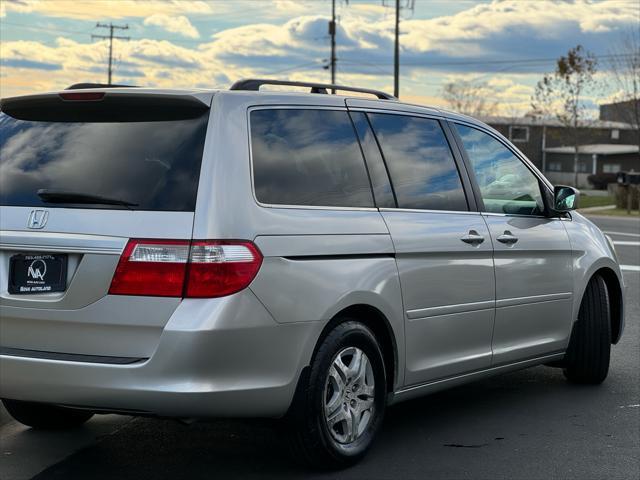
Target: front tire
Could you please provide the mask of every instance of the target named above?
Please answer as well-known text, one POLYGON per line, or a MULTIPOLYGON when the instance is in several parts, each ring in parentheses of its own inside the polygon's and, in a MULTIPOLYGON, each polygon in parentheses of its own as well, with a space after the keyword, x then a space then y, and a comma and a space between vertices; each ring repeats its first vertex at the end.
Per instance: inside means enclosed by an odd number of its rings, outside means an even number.
POLYGON ((77 427, 83 424, 93 416, 92 412, 88 411, 39 403, 14 400, 3 399, 2 403, 12 418, 21 423, 34 429, 51 430, 59 430, 77 427))
POLYGON ((574 324, 569 345, 564 362, 564 375, 571 383, 586 384, 600 384, 607 378, 609 368, 611 345, 611 316, 608 290, 604 279, 597 275, 592 278, 587 286, 580 308, 577 320, 574 324))
POLYGON ((347 319, 329 333, 319 347, 306 374, 302 376, 293 404, 287 419, 293 453, 298 459, 315 468, 322 469, 335 469, 344 468, 357 462, 365 455, 382 423, 386 401, 386 377, 383 357, 377 341, 371 330, 357 320, 347 319))

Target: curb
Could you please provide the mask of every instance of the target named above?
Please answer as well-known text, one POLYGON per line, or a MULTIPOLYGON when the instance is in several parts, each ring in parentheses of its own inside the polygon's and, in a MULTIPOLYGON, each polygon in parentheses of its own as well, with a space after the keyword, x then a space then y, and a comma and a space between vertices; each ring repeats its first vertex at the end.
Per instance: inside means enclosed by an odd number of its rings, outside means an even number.
POLYGON ((590 212, 594 212, 608 210, 615 209, 617 205, 606 205, 604 206, 598 206, 583 208, 579 208, 578 211, 587 213, 590 212))

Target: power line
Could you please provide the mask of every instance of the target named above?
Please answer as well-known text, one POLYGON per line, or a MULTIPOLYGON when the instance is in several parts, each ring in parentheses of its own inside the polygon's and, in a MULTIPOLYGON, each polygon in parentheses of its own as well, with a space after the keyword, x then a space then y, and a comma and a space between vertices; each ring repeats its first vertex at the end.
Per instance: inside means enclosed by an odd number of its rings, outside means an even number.
MULTIPOLYGON (((518 59, 506 59, 484 60, 480 59, 476 60, 454 61, 432 62, 426 63, 423 61, 403 62, 403 65, 410 66, 420 66, 424 67, 437 66, 455 66, 495 64, 510 64, 514 65, 523 64, 540 64, 552 62, 556 62, 558 57, 553 58, 518 59)), ((386 65, 386 62, 364 62, 347 58, 343 59, 338 58, 337 61, 348 61, 352 63, 360 63, 372 66, 377 66, 386 65)), ((603 54, 599 55, 594 55, 595 59, 604 60, 611 58, 625 56, 633 56, 633 54, 624 54, 620 55, 610 54, 603 54)))
MULTIPOLYGON (((20 23, 2 21, 2 26, 6 25, 19 27, 30 30, 50 32, 55 33, 64 33, 74 35, 89 35, 91 30, 97 27, 94 26, 90 29, 82 31, 43 27, 24 24, 20 23)), ((171 43, 193 45, 199 45, 207 42, 207 40, 192 40, 172 38, 162 38, 162 40, 171 43)), ((148 37, 128 36, 130 40, 152 40, 148 37)))
POLYGON ((2 25, 7 25, 19 27, 32 30, 41 31, 48 31, 56 33, 65 33, 75 35, 88 35, 90 30, 96 27, 93 27, 90 29, 82 31, 68 30, 53 28, 43 27, 24 24, 18 23, 8 22, 2 19, 2 25))
POLYGON ((261 74, 267 76, 274 75, 286 72, 293 70, 303 69, 307 69, 307 67, 314 67, 318 65, 318 64, 318 61, 308 62, 293 66, 274 71, 263 73, 261 74))
MULTIPOLYGON (((554 58, 513 59, 465 61, 430 62, 429 65, 443 66, 454 65, 508 63, 546 62, 557 61, 558 57, 554 58)), ((37 31, 47 31, 55 33, 64 33, 76 35, 89 35, 90 30, 94 28, 86 30, 70 30, 30 25, 2 20, 2 25, 14 26, 37 31)), ((166 41, 172 43, 181 43, 199 45, 207 41, 167 38, 162 38, 162 41, 166 41)), ((358 60, 336 58, 336 61, 349 61, 352 63, 361 63, 373 66, 383 66, 388 64, 385 62, 366 62, 358 60)), ((595 59, 605 59, 619 57, 632 56, 635 54, 594 54, 595 59)), ((422 61, 403 62, 404 65, 415 66, 423 66, 422 61)), ((148 37, 129 36, 128 39, 133 40, 154 40, 148 37)), ((240 0, 249 2, 258 0, 240 0)), ((323 37, 317 37, 313 40, 317 40, 323 37)))
MULTIPOLYGON (((446 62, 431 62, 427 65, 417 61, 409 62, 404 62, 403 65, 411 66, 446 66, 483 64, 506 63, 543 63, 554 62, 558 60, 557 56, 556 58, 520 59, 488 60, 468 61, 446 62)), ((2 25, 9 25, 37 31, 47 31, 55 33, 65 33, 75 35, 88 35, 91 29, 82 31, 42 27, 6 21, 2 19, 2 25)), ((371 66, 382 66, 387 65, 387 62, 365 62, 361 60, 355 60, 336 57, 336 62, 348 62, 356 64, 363 64, 371 66)), ((166 41, 170 43, 178 43, 199 45, 207 41, 166 38, 162 38, 162 41, 166 41)), ((595 59, 606 60, 611 58, 632 56, 635 54, 598 54, 594 55, 595 59)), ((146 37, 129 36, 129 40, 154 40, 154 39, 146 37)), ((315 41, 323 37, 315 37, 315 41)), ((254 1, 252 0, 243 0, 246 1, 254 1)))
MULTIPOLYGON (((535 66, 557 61, 557 57, 552 58, 509 59, 498 59, 430 62, 420 61, 416 61, 402 62, 406 66, 422 67, 424 68, 446 66, 485 65, 508 65, 508 69, 515 68, 518 66, 535 66)), ((63 33, 74 35, 88 35, 89 31, 70 30, 42 27, 36 27, 15 22, 8 22, 3 20, 1 24, 21 27, 41 31, 47 31, 63 33)), ((336 64, 340 62, 348 63, 356 65, 364 65, 372 67, 381 72, 385 71, 381 68, 389 64, 386 62, 366 62, 359 59, 339 58, 336 56, 335 60, 336 64)), ((606 60, 616 58, 627 58, 635 54, 597 54, 593 56, 600 60, 606 60)), ((318 63, 314 61, 268 73, 267 75, 276 74, 309 66, 309 67, 318 63)), ((147 39, 142 37, 120 37, 114 36, 114 38, 141 40, 147 39)), ((176 39, 162 39, 169 42, 180 43, 183 41, 176 39)), ((190 43, 199 44, 203 42, 184 40, 184 43, 190 43)), ((93 35, 91 36, 106 39, 111 36, 105 36, 93 35)), ((112 63, 112 55, 110 55, 111 73, 113 68, 112 63)), ((101 28, 109 28, 109 25, 105 25, 101 28)), ((112 47, 110 44, 110 50, 112 53, 112 47)), ((501 69, 496 72, 505 71, 501 69)))
POLYGON ((388 72, 382 68, 381 67, 380 65, 360 60, 361 61, 355 61, 347 59, 337 58, 336 60, 339 62, 344 63, 348 63, 358 65, 362 65, 371 67, 384 74, 388 74, 388 72))
POLYGON ((93 39, 109 39, 109 49, 108 72, 108 85, 112 85, 112 74, 113 52, 113 38, 127 41, 130 40, 130 37, 118 36, 114 36, 114 30, 117 29, 122 30, 126 30, 129 28, 128 25, 120 26, 112 24, 114 23, 105 24, 97 23, 96 28, 109 28, 109 35, 98 35, 92 34, 91 37, 93 39))
MULTIPOLYGON (((480 59, 473 61, 456 61, 434 62, 430 62, 429 65, 440 66, 470 65, 479 64, 516 64, 539 63, 543 63, 554 62, 558 60, 558 56, 554 58, 521 59, 485 60, 480 59)), ((617 56, 612 54, 603 54, 601 55, 594 55, 595 58, 600 59, 606 59, 617 56)), ((422 62, 415 61, 417 62, 408 62, 404 65, 425 66, 422 62)), ((632 54, 624 54, 627 55, 634 55, 632 54)))

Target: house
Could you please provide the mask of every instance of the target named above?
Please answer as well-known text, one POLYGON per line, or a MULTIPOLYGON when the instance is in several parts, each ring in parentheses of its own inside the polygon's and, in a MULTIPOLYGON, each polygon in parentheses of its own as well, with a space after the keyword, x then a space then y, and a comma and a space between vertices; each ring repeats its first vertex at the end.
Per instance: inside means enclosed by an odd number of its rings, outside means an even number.
MULTIPOLYGON (((639 145, 611 144, 589 144, 578 147, 578 187, 589 187, 588 176, 598 174, 615 174, 621 171, 640 171, 639 145)), ((574 162, 575 147, 571 146, 546 148, 546 175, 552 182, 560 184, 575 183, 574 162)))
MULTIPOLYGON (((571 130, 557 120, 528 115, 523 117, 489 117, 482 119, 512 141, 514 145, 526 155, 545 175, 551 182, 574 185, 575 181, 573 158, 575 148, 571 130)), ((605 173, 616 173, 620 171, 640 171, 640 154, 638 148, 638 129, 631 124, 618 121, 599 119, 585 122, 578 132, 579 157, 578 168, 578 188, 591 187, 588 178, 591 174, 605 173)))

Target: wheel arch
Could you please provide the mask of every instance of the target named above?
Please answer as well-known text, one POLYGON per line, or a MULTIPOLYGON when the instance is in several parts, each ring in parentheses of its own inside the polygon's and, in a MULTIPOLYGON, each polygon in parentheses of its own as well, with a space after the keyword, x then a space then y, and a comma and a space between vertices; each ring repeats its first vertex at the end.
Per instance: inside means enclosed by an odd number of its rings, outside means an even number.
POLYGON ((597 275, 602 277, 607 287, 610 301, 611 325, 611 338, 612 344, 617 344, 622 334, 624 323, 623 293, 621 284, 615 272, 611 268, 603 267, 595 271, 589 278, 589 282, 597 275))
POLYGON ((370 329, 378 341, 382 352, 387 378, 387 389, 389 393, 393 392, 397 386, 397 382, 401 379, 399 368, 398 346, 392 326, 387 317, 377 308, 371 305, 362 303, 360 304, 354 304, 344 308, 335 314, 327 323, 322 330, 316 342, 311 361, 312 363, 318 349, 324 339, 336 326, 350 319, 358 320, 370 329))

